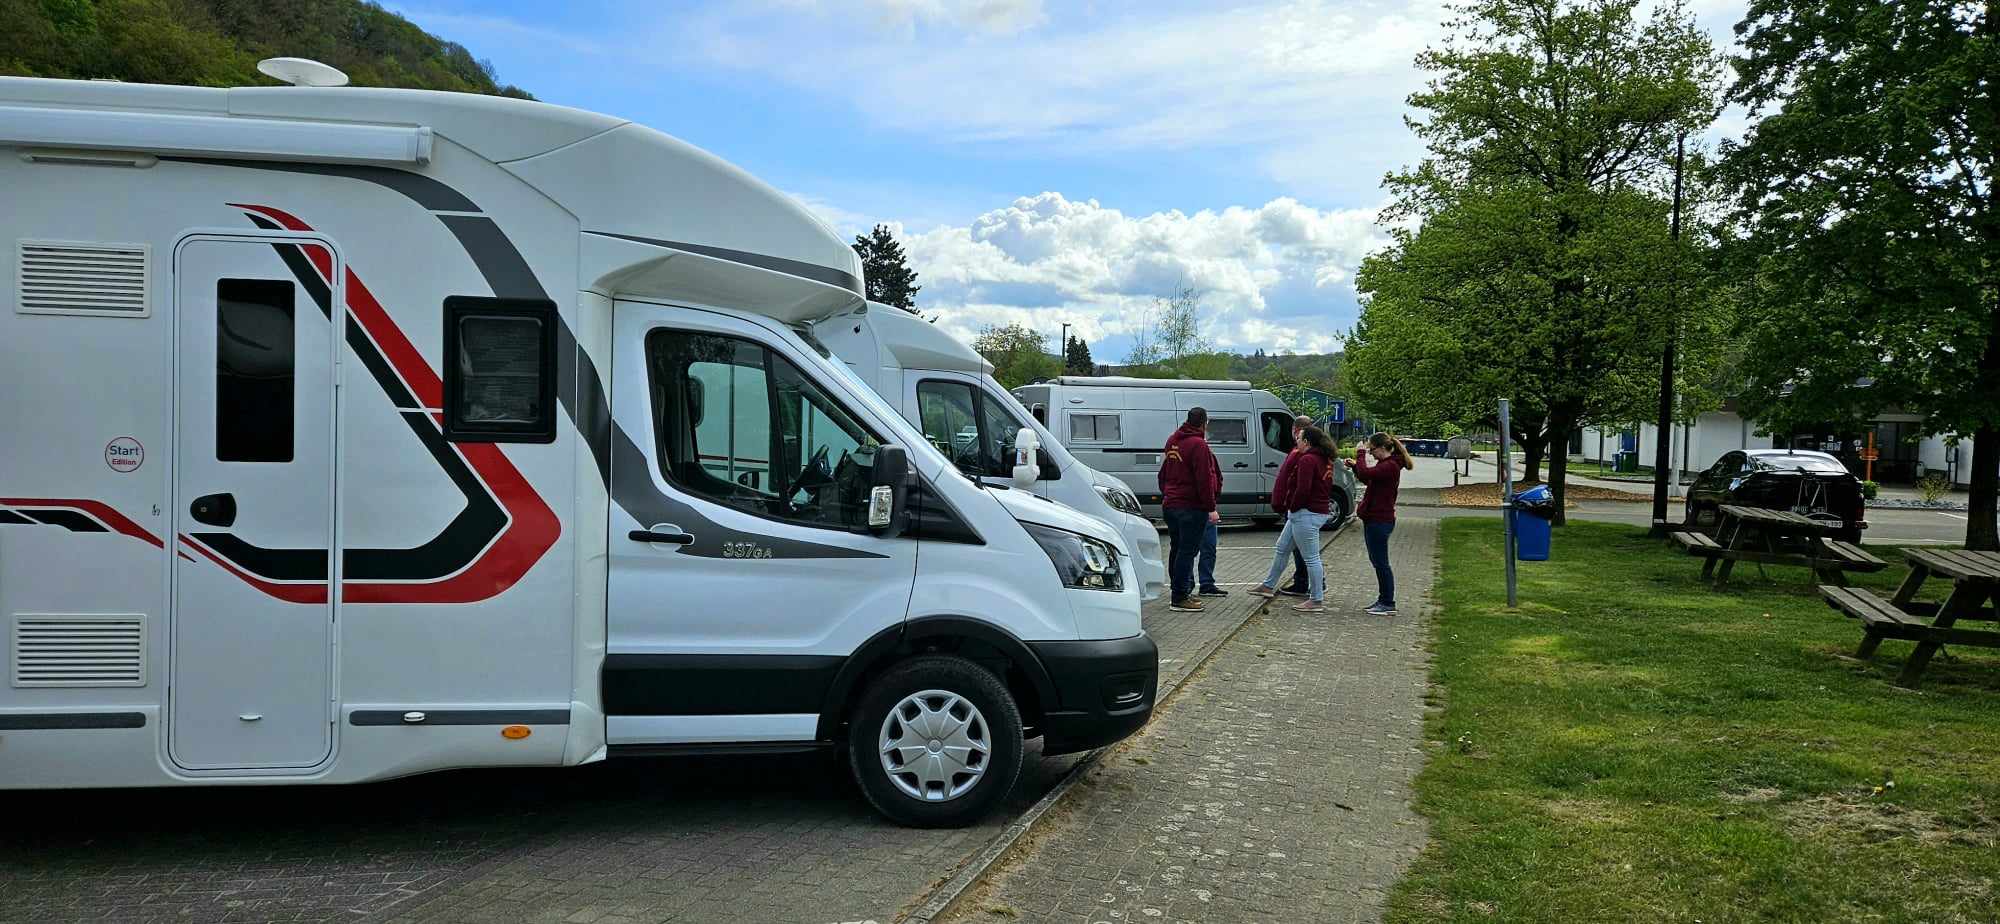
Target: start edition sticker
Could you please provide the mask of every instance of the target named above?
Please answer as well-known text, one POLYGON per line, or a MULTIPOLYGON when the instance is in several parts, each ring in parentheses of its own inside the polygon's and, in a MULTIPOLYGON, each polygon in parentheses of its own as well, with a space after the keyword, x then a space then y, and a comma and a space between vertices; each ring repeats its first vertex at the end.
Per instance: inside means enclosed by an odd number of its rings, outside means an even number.
POLYGON ((145 456, 144 447, 133 437, 118 437, 106 445, 104 453, 106 464, 114 471, 124 473, 135 471, 143 464, 145 456))

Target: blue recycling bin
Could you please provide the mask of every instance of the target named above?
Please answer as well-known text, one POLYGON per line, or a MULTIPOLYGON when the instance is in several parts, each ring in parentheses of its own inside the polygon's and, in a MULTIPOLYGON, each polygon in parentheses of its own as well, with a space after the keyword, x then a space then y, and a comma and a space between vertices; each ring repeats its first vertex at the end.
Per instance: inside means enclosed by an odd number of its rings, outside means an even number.
POLYGON ((1511 513, 1513 517, 1517 559, 1523 561, 1549 561, 1552 539, 1552 521, 1555 511, 1553 496, 1547 486, 1539 485, 1514 495, 1511 513))

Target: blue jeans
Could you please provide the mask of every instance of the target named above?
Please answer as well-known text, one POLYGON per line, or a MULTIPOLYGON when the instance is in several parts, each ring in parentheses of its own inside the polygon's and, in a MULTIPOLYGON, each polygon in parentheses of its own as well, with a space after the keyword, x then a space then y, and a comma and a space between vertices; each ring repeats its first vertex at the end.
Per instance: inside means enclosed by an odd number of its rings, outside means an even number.
POLYGON ((1168 567, 1172 601, 1184 600, 1195 592, 1195 567, 1207 523, 1207 512, 1190 508, 1165 508, 1162 514, 1167 526, 1170 545, 1168 567))
POLYGON ((1275 589, 1290 554, 1302 557, 1309 599, 1315 602, 1322 602, 1324 598, 1324 570, 1320 554, 1321 530, 1330 515, 1300 509, 1289 513, 1275 549, 1272 563, 1262 585, 1275 589))
POLYGON ((1219 537, 1219 525, 1210 521, 1206 525, 1198 558, 1198 587, 1204 590, 1216 588, 1214 573, 1219 537))
POLYGON ((1376 573, 1378 584, 1378 594, 1377 603, 1391 607, 1395 607, 1395 594, 1394 577, 1390 563, 1388 543, 1395 524, 1391 522, 1363 522, 1364 540, 1369 559, 1376 573))

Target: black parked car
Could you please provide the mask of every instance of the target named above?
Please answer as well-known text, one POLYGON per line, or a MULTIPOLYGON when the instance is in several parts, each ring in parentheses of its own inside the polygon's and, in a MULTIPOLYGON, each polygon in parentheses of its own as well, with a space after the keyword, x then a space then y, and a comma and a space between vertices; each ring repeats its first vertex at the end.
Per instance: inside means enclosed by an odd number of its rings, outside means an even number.
POLYGON ((1862 482, 1837 459, 1823 452, 1775 449, 1726 452, 1714 466, 1698 475, 1687 496, 1685 526, 1689 529, 1713 533, 1719 521, 1719 506, 1726 504, 1797 512, 1818 519, 1840 520, 1845 525, 1835 538, 1858 543, 1866 524, 1862 482))

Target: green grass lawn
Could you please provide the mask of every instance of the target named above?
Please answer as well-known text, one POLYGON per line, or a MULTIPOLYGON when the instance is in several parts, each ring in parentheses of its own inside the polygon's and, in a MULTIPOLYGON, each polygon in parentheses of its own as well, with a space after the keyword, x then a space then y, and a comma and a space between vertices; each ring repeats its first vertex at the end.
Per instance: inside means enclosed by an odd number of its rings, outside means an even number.
MULTIPOLYGON (((1553 562, 1520 564, 1519 610, 1505 609, 1500 544, 1490 520, 1453 519, 1444 524, 1434 632, 1433 694, 1440 709, 1427 724, 1432 757, 1417 783, 1419 809, 1430 819, 1432 843, 1397 890, 1390 909, 1394 921, 2000 921, 2000 651, 1951 648, 1933 662, 1920 695, 1891 686, 1909 642, 1885 641, 1873 664, 1847 659, 1862 636, 1860 625, 1821 604, 1804 569, 1739 567, 1735 588, 1718 594, 1696 579, 1700 563, 1624 525, 1576 523, 1557 531, 1553 562)), ((1861 582, 1886 589, 1901 581, 1901 564, 1861 582)))

